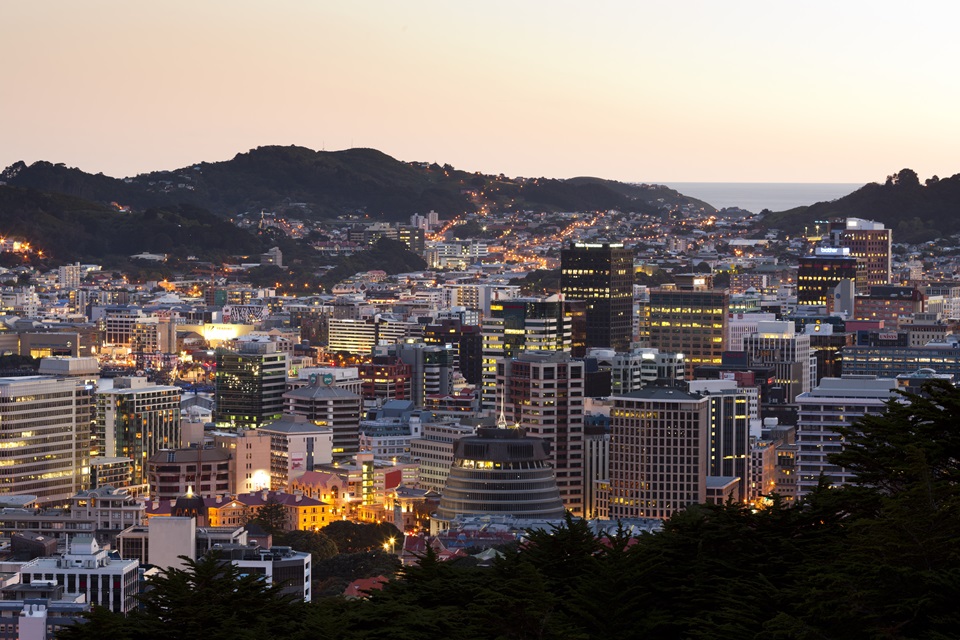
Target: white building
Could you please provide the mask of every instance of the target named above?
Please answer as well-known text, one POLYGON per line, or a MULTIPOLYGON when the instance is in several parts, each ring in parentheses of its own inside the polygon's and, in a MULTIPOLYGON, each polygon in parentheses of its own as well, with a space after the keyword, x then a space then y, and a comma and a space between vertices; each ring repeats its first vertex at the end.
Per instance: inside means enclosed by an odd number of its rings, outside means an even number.
POLYGON ((87 602, 107 608, 116 613, 127 613, 137 606, 136 596, 139 592, 139 560, 116 560, 110 558, 106 549, 101 549, 93 537, 77 536, 70 539, 68 552, 59 557, 39 558, 25 563, 20 570, 20 581, 24 584, 52 580, 64 587, 65 593, 80 593, 86 595, 87 602))
POLYGON ((727 340, 728 350, 733 351, 744 351, 744 338, 753 333, 757 332, 759 322, 777 321, 777 314, 769 313, 739 313, 737 314, 728 314, 728 323, 727 327, 728 331, 727 340))
POLYGON ((784 389, 784 396, 791 404, 797 396, 811 390, 811 381, 816 379, 815 359, 812 355, 809 334, 797 333, 793 321, 762 321, 757 323, 757 331, 743 338, 743 346, 749 365, 766 365, 775 367, 776 384, 784 389))
POLYGON ((798 479, 798 496, 803 496, 816 488, 821 474, 827 476, 832 484, 839 485, 849 482, 853 475, 842 467, 830 464, 827 457, 832 453, 840 453, 843 448, 843 438, 837 429, 840 426, 848 426, 864 415, 882 414, 885 410, 885 403, 893 397, 893 391, 898 387, 895 379, 877 378, 873 376, 847 376, 840 378, 823 378, 817 387, 797 397, 796 402, 799 408, 796 437, 799 448, 796 460, 798 479))
POLYGON ((592 349, 588 351, 588 357, 596 357, 601 370, 609 368, 611 375, 611 389, 613 394, 628 393, 642 388, 658 380, 670 380, 679 381, 684 379, 685 365, 684 355, 680 353, 662 353, 656 348, 640 348, 627 353, 620 353, 607 349, 592 349))

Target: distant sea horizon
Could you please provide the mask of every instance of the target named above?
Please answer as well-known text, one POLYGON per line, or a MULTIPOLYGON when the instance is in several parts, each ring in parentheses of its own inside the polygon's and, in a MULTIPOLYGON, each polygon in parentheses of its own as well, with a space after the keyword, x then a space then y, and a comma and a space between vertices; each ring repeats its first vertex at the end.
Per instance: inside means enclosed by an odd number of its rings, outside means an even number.
POLYGON ((863 183, 750 183, 716 182, 650 182, 646 184, 662 184, 676 190, 684 195, 701 200, 719 209, 737 207, 757 214, 764 209, 776 212, 825 201, 831 201, 849 194, 863 186, 863 183))

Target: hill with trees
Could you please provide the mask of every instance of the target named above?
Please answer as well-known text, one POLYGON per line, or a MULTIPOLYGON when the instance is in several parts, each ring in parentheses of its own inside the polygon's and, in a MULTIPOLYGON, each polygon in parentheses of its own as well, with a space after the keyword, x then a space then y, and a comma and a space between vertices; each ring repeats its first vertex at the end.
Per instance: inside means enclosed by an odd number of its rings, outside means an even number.
POLYGON ((822 202, 781 212, 765 212, 762 224, 767 228, 779 228, 791 234, 802 233, 806 227, 812 231, 818 222, 841 217, 855 217, 882 222, 888 228, 892 229, 894 242, 921 242, 960 232, 960 173, 942 180, 935 175, 921 183, 917 173, 910 169, 904 169, 887 177, 884 183, 871 183, 846 196, 830 202, 822 202))
POLYGON ((257 254, 266 247, 259 238, 200 208, 186 204, 168 205, 137 211, 121 211, 116 208, 64 194, 10 186, 0 186, 0 219, 3 233, 11 237, 21 238, 44 250, 52 259, 61 263, 72 261, 103 261, 110 264, 142 252, 168 253, 183 257, 190 255, 208 258, 232 255, 257 254))
POLYGON ((42 161, 28 166, 19 161, 0 173, 0 181, 10 185, 63 194, 107 205, 114 202, 138 210, 184 204, 200 207, 222 216, 266 210, 312 219, 327 219, 342 216, 354 216, 396 221, 408 218, 411 214, 437 210, 445 219, 481 208, 576 211, 613 209, 654 213, 665 203, 706 205, 664 187, 630 184, 585 177, 568 180, 509 178, 462 171, 445 164, 400 161, 372 148, 327 152, 292 146, 263 146, 221 162, 203 162, 172 171, 158 171, 120 179, 42 161))

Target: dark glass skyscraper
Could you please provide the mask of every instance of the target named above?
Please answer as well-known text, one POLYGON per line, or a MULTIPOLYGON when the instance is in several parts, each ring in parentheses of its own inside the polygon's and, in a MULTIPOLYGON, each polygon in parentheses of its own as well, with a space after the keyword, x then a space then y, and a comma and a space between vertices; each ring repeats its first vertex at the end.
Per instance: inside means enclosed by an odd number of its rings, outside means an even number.
POLYGON ((586 301, 586 347, 612 348, 618 351, 629 351, 633 328, 633 251, 618 243, 575 243, 561 251, 561 292, 566 299, 586 301))
POLYGON ((818 247, 815 254, 802 256, 799 261, 797 280, 797 300, 799 305, 827 306, 834 289, 843 280, 854 280, 856 293, 866 293, 867 285, 866 260, 853 256, 848 248, 818 247))
POLYGON ((256 428, 280 418, 283 412, 283 395, 286 385, 287 359, 285 353, 277 352, 273 343, 248 343, 242 345, 240 352, 222 351, 217 354, 214 421, 218 426, 227 427, 256 428))

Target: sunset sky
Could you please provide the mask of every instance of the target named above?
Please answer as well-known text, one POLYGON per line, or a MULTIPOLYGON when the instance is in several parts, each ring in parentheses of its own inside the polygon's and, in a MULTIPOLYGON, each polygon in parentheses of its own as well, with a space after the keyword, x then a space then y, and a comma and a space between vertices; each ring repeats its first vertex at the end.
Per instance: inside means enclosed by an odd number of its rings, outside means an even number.
POLYGON ((318 0, 165 0, 161 2, 3 0, 0 4, 0 169, 18 160, 47 160, 119 177, 225 159, 259 145, 290 144, 329 150, 371 146, 402 160, 435 161, 474 171, 560 178, 587 175, 630 181, 868 182, 909 166, 923 177, 960 173, 960 80, 956 70, 960 46, 954 30, 960 9, 951 3, 855 2, 516 2, 325 2, 318 0))

